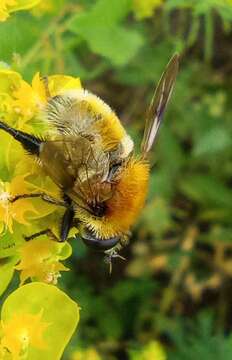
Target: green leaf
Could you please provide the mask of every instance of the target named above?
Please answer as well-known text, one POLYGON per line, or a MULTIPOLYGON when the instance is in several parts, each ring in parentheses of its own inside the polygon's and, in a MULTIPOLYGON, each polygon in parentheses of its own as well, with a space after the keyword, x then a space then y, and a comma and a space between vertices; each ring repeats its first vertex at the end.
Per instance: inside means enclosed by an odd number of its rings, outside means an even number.
POLYGON ((110 0, 112 1, 104 0, 98 0, 94 6, 90 10, 81 15, 76 15, 70 20, 73 25, 75 25, 77 21, 81 25, 92 24, 93 26, 98 25, 110 26, 114 25, 118 23, 126 17, 131 9, 131 0, 110 0))
POLYGON ((197 156, 202 155, 213 154, 220 151, 224 150, 229 147, 232 143, 231 137, 226 128, 218 127, 214 127, 216 128, 211 129, 205 134, 201 137, 198 140, 193 150, 193 154, 197 156))
POLYGON ((215 206, 232 208, 232 191, 228 188, 221 182, 214 178, 206 175, 200 175, 196 174, 185 178, 181 181, 180 186, 181 190, 189 197, 194 200, 200 203, 211 206, 213 205, 215 206))
POLYGON ((17 262, 18 261, 18 257, 16 256, 14 257, 8 258, 0 260, 0 295, 5 291, 11 280, 13 276, 14 272, 14 266, 17 262))
POLYGON ((129 62, 131 58, 133 58, 143 44, 143 38, 141 34, 134 30, 126 28, 120 25, 120 21, 126 16, 130 8, 128 1, 124 0, 109 2, 105 0, 100 0, 92 10, 83 14, 74 16, 70 21, 69 25, 69 29, 80 36, 88 43, 88 45, 93 52, 109 59, 114 66, 120 66, 129 62))
POLYGON ((71 256, 72 252, 72 248, 70 244, 66 241, 67 242, 59 243, 58 245, 60 249, 59 254, 59 256, 60 260, 64 260, 71 256))
POLYGON ((33 360, 59 360, 77 325, 79 320, 79 306, 63 292, 54 286, 38 282, 25 285, 19 288, 10 295, 3 304, 1 315, 2 315, 2 320, 7 323, 15 314, 31 314, 36 315, 42 312, 42 321, 48 324, 48 325, 43 334, 43 339, 46 345, 42 350, 29 345, 28 350, 28 359, 33 360))

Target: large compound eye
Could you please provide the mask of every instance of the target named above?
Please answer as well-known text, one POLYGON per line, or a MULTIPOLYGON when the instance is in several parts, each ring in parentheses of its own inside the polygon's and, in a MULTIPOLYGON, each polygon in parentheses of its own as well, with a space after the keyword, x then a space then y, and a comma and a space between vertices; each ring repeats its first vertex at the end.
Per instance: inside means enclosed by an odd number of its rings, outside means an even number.
POLYGON ((105 203, 103 202, 101 203, 96 203, 95 205, 91 205, 91 209, 94 215, 98 217, 103 217, 105 215, 106 211, 107 208, 105 203))
POLYGON ((95 234, 90 230, 85 227, 86 228, 82 228, 80 235, 83 241, 87 246, 92 248, 96 250, 104 251, 113 248, 120 240, 120 236, 117 236, 106 239, 103 239, 97 238, 95 234))

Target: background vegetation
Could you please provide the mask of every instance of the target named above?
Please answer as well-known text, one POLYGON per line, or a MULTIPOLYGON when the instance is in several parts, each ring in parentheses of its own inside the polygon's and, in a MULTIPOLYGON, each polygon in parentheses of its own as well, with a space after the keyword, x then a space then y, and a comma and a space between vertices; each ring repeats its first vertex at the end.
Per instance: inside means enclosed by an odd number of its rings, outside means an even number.
MULTIPOLYGON (((29 12, 20 12, 11 15, 7 22, 0 24, 0 59, 20 73, 29 81, 38 70, 44 75, 63 74, 80 77, 83 86, 101 97, 114 108, 138 146, 142 137, 146 109, 161 73, 171 55, 177 51, 181 54, 180 72, 171 102, 155 148, 152 154, 153 168, 148 199, 142 215, 134 229, 130 244, 123 253, 127 261, 116 261, 110 277, 101 255, 88 251, 78 239, 72 240, 73 256, 66 262, 71 271, 63 274, 59 284, 82 307, 79 327, 64 355, 64 359, 126 359, 165 359, 162 347, 170 360, 219 360, 228 360, 232 358, 232 311, 231 307, 232 247, 232 187, 232 139, 232 93, 231 89, 232 59, 232 2, 228 0, 110 0, 43 1, 29 12)), ((16 277, 9 291, 16 287, 16 277)))

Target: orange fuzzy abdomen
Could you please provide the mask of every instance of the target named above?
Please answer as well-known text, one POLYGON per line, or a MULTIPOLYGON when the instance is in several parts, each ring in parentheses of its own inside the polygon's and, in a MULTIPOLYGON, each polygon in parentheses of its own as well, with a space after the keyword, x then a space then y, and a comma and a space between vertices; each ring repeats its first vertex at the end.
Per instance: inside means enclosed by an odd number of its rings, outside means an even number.
POLYGON ((145 199, 147 193, 149 173, 149 167, 146 163, 139 161, 131 161, 127 168, 123 171, 122 177, 120 181, 117 185, 116 190, 114 195, 107 203, 108 210, 106 215, 109 222, 111 221, 123 231, 127 231, 130 227, 135 221, 144 205, 145 199))
POLYGON ((91 223, 88 224, 97 235, 98 236, 104 239, 109 237, 122 234, 128 231, 135 222, 144 205, 145 199, 147 194, 149 174, 149 165, 143 161, 132 159, 122 173, 120 180, 117 184, 113 196, 106 203, 107 209, 104 218, 98 219, 92 219, 91 223))

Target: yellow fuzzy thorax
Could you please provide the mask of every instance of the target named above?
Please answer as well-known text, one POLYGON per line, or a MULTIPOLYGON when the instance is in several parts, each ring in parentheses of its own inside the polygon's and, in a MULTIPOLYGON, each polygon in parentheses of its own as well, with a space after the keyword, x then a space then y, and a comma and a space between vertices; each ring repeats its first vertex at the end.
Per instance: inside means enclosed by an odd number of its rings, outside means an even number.
POLYGON ((126 134, 125 131, 118 118, 111 108, 103 101, 97 96, 90 93, 88 93, 86 100, 90 106, 93 113, 96 118, 101 117, 94 123, 94 127, 97 133, 101 134, 102 143, 104 150, 109 151, 116 147, 126 134))
POLYGON ((144 205, 145 199, 147 193, 149 174, 149 165, 142 160, 132 159, 122 172, 120 180, 117 184, 112 198, 106 202, 107 208, 106 215, 102 218, 96 218, 82 214, 79 218, 85 223, 87 227, 91 229, 96 233, 97 237, 104 239, 118 235, 122 235, 126 233, 135 222, 144 205))

